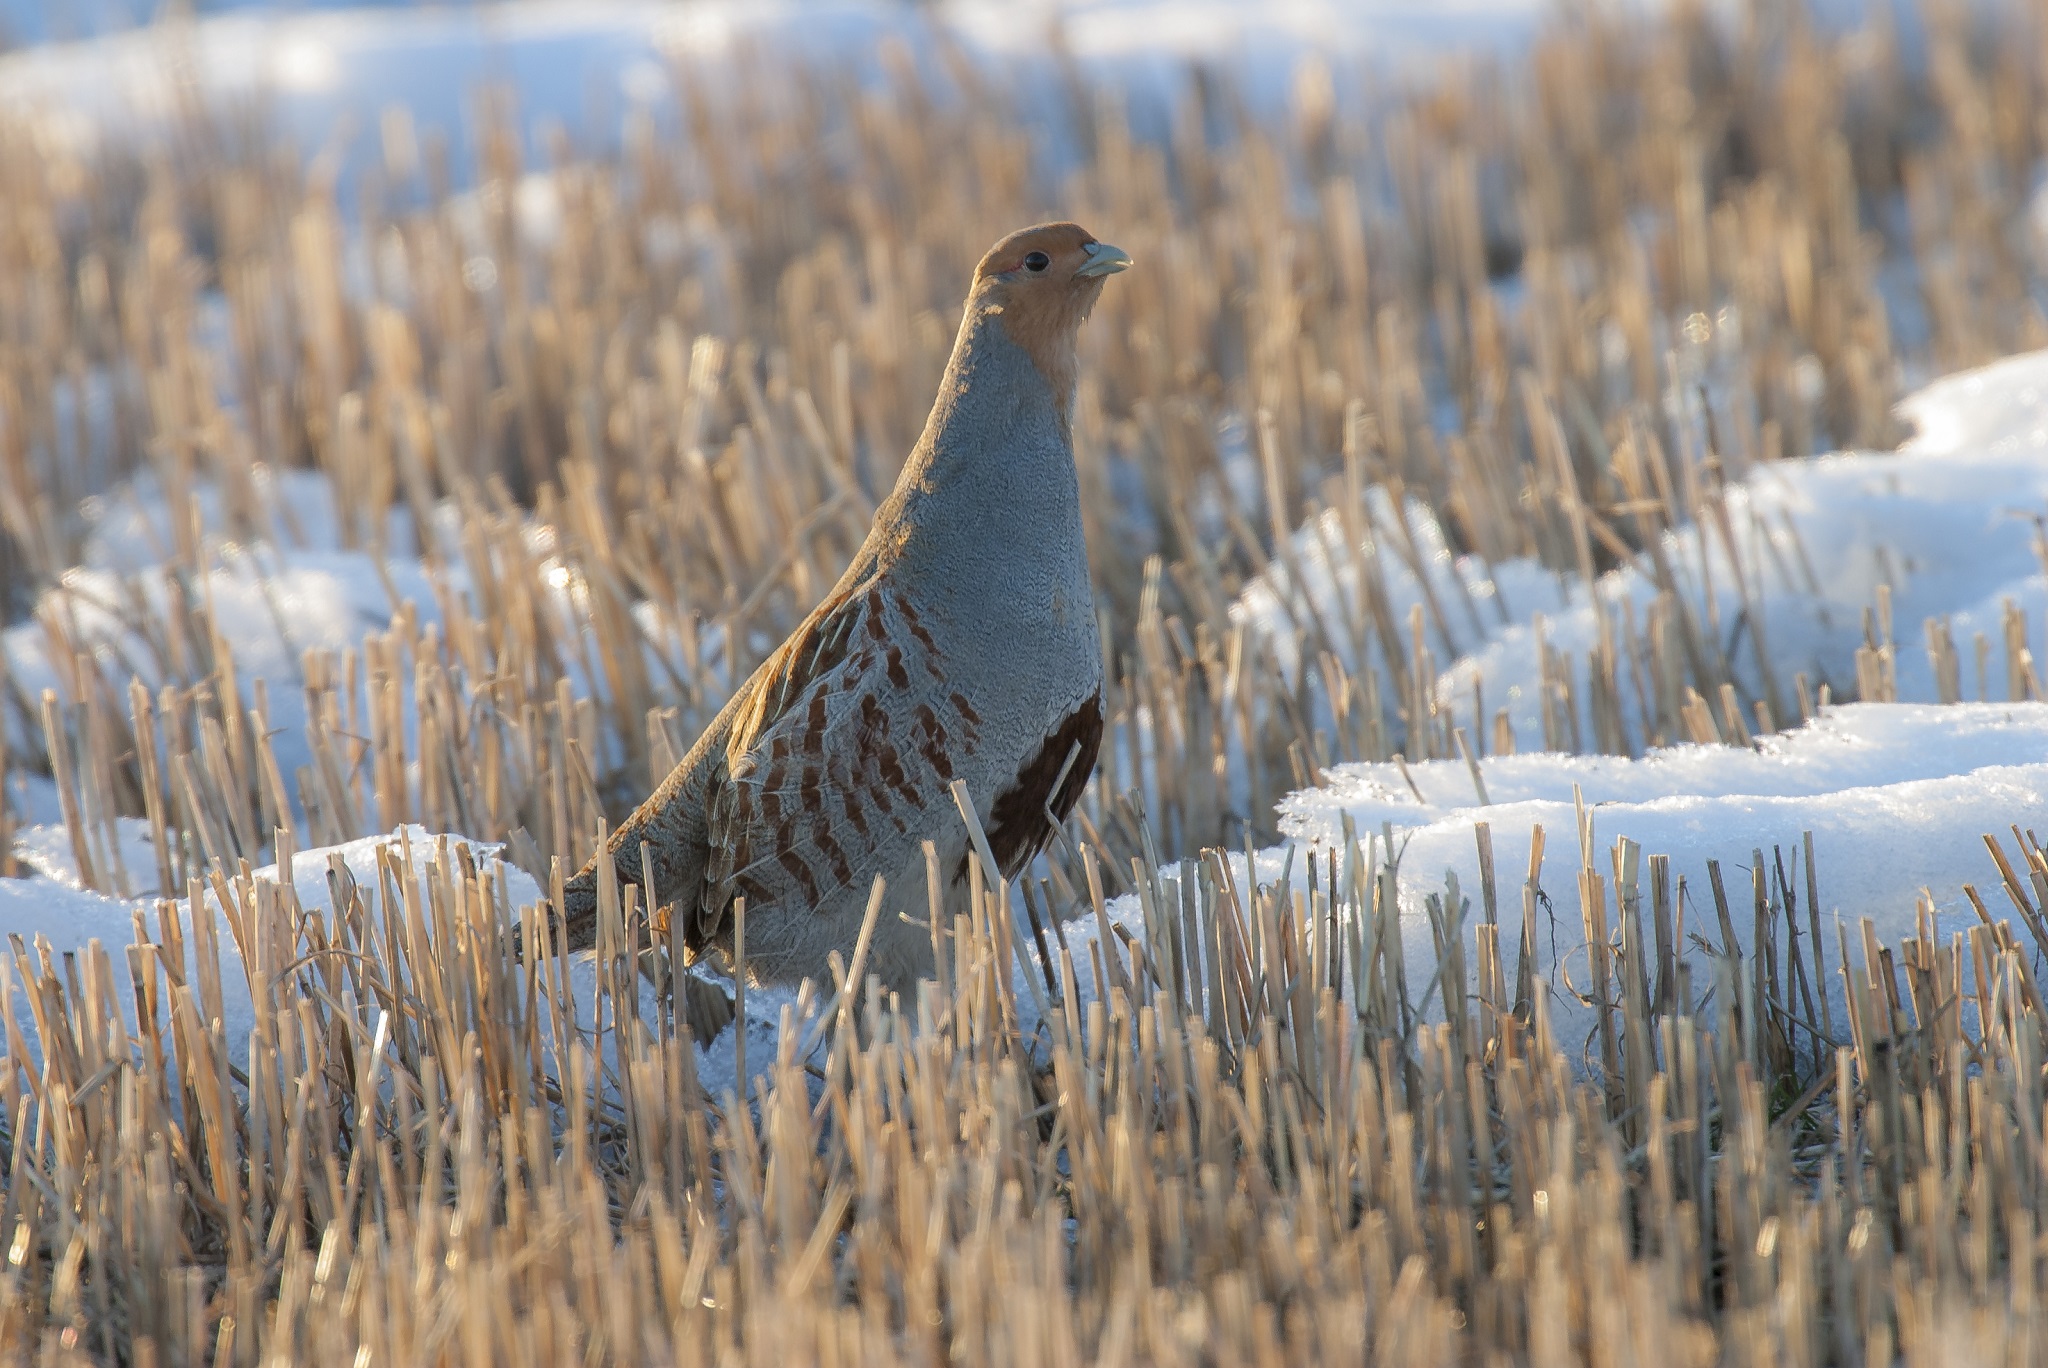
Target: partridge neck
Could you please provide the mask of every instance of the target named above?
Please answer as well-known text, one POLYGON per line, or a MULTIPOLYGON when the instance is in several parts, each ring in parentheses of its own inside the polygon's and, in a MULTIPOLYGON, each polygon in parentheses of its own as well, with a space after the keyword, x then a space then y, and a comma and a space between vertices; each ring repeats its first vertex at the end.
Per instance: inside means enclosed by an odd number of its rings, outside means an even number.
POLYGON ((1063 549, 1057 543, 1080 536, 1079 492, 1070 439, 1070 396, 1061 396, 1029 354, 1009 337, 998 313, 984 307, 966 319, 922 437, 906 463, 893 494, 878 514, 876 532, 893 538, 900 558, 944 557, 955 550, 978 563, 1012 555, 1039 559, 1063 549))

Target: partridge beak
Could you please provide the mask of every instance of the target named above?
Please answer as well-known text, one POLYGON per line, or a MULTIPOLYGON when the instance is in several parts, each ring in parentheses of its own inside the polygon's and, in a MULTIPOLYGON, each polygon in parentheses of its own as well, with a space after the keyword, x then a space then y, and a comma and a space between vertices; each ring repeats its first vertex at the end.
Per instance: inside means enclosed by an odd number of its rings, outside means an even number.
POLYGON ((1103 277, 1123 271, 1133 264, 1131 257, 1121 249, 1106 243, 1093 242, 1084 249, 1088 259, 1075 273, 1076 278, 1090 278, 1103 277))

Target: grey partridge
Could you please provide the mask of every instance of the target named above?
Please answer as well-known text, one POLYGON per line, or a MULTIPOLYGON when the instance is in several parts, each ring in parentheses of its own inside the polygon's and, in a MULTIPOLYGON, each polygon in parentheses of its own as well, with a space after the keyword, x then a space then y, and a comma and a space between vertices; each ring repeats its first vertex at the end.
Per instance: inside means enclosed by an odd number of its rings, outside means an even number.
POLYGON ((1004 878, 1015 877, 1041 849, 1081 795, 1103 734, 1102 669, 1071 434, 1079 330, 1108 276, 1127 268, 1131 258, 1069 222, 1018 230, 992 247, 977 266, 956 341, 928 421, 862 546, 832 591, 736 693, 669 776, 567 886, 563 911, 570 949, 595 941, 597 860, 610 859, 623 885, 643 882, 642 842, 652 848, 645 906, 671 906, 684 956, 731 967, 733 899, 745 897, 747 976, 771 982, 824 976, 830 951, 850 958, 876 874, 887 880, 868 968, 899 992, 933 971, 923 842, 935 842, 946 878, 965 879, 970 841, 949 789, 963 779, 1004 878))

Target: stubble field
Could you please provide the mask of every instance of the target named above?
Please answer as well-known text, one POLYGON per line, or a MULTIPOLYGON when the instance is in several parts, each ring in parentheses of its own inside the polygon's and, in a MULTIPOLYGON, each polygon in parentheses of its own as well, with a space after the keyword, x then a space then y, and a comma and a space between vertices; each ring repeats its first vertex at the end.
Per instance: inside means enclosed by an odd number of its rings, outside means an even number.
POLYGON ((477 100, 474 167, 397 115, 351 161, 279 145, 256 110, 192 98, 151 145, 79 145, 20 109, 0 116, 1 863, 0 1350, 18 1362, 1818 1364, 2034 1363, 2048 1343, 2044 805, 2045 367, 2026 358, 1896 407, 1927 380, 2048 345, 2048 227, 2034 198, 2047 145, 2048 31, 2032 11, 1928 5, 1841 30, 1781 8, 1556 17, 1527 48, 1398 71, 1303 59, 1270 99, 1207 67, 1135 90, 1058 51, 1013 71, 922 27, 854 72, 746 44, 601 140, 528 129, 509 98, 477 100), (632 954, 650 910, 607 889, 600 951, 570 963, 517 961, 510 933, 654 782, 839 574, 925 419, 975 258, 1005 230, 1072 217, 1134 255, 1087 325, 1074 433, 1110 684, 1103 762, 1063 837, 1023 884, 934 910, 943 971, 912 1003, 836 984, 749 991, 740 1027, 701 1049, 670 1022, 671 947, 632 954))

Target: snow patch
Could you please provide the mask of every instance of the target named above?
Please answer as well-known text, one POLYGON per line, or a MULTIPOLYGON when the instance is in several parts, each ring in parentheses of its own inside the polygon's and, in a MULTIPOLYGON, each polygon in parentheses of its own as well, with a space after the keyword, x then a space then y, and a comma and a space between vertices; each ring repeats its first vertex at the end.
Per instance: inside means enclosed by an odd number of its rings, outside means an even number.
MULTIPOLYGON (((1794 676, 1852 695, 1867 622, 1888 590, 1892 636, 1900 701, 1938 701, 1941 691, 1926 644, 1929 629, 1945 627, 1961 662, 1956 690, 1963 699, 2007 696, 2007 614, 2026 624, 2037 650, 2048 619, 2048 352, 2037 352, 1936 382, 1900 405, 1919 433, 1895 452, 1861 452, 1758 464, 1726 491, 1728 535, 1693 522, 1662 534, 1659 545, 1689 615, 1728 655, 1746 696, 1775 695, 1776 716, 1795 715, 1794 676), (1770 666, 1769 686, 1758 664, 1760 642, 1770 666), (1977 676, 1979 637, 1988 668, 1977 676)), ((1451 663, 1436 679, 1440 704, 1465 716, 1480 699, 1488 711, 1504 706, 1522 748, 1539 743, 1543 734, 1542 648, 1566 652, 1582 684, 1605 622, 1643 626, 1660 590, 1646 554, 1588 586, 1524 559, 1488 567, 1472 556, 1453 559, 1434 516, 1412 500, 1401 519, 1383 490, 1368 494, 1372 525, 1355 556, 1334 512, 1297 531, 1288 554, 1242 594, 1233 615, 1264 635, 1292 671, 1295 627, 1316 620, 1348 655, 1347 669, 1385 662, 1360 650, 1348 624, 1366 620, 1357 567, 1376 563, 1398 628, 1416 603, 1428 607, 1429 647, 1451 663)), ((1641 701, 1625 668, 1620 709, 1632 749, 1648 743, 1641 701)), ((1592 737, 1591 688, 1576 691, 1583 735, 1592 737)))
MULTIPOLYGON (((216 1020, 236 1066, 246 1068, 257 1020, 254 982, 275 981, 290 971, 290 961, 311 948, 338 940, 331 871, 336 861, 361 892, 374 935, 397 909, 385 902, 380 857, 387 850, 399 869, 424 877, 444 860, 469 861, 502 890, 501 907, 512 912, 543 902, 543 893, 531 875, 503 860, 498 847, 410 825, 387 835, 295 853, 287 876, 275 864, 253 871, 252 881, 275 885, 288 879, 304 922, 272 929, 276 939, 260 936, 272 961, 249 967, 229 919, 211 894, 202 903, 210 929, 193 926, 191 903, 180 901, 175 913, 182 928, 187 983, 220 984, 216 1020)), ((163 906, 148 899, 120 899, 81 889, 62 828, 39 827, 24 833, 17 852, 42 878, 0 879, 0 941, 17 934, 31 951, 40 938, 58 955, 82 950, 97 940, 120 963, 120 948, 138 942, 138 930, 164 945, 163 906)), ((767 987, 748 991, 749 1073, 763 1072, 773 1063, 784 1007, 797 1008, 798 994, 789 988, 767 987)), ((594 953, 568 955, 561 989, 573 1004, 577 1028, 587 1040, 595 1033, 599 968, 594 953)), ((714 1097, 740 1089, 735 1031, 729 1029, 698 1051, 697 1076, 714 1097)), ((34 1063, 40 1062, 35 1028, 22 1001, 8 1002, 34 1063)), ((659 1004, 651 984, 638 982, 641 1020, 654 1021, 659 1004)), ((543 1007, 538 1027, 543 1045, 553 1042, 552 1009, 543 1007)), ((132 869, 148 854, 147 837, 123 822, 123 838, 142 837, 141 856, 131 852, 132 869)), ((606 1066, 616 1070, 616 1037, 606 1033, 606 1066)), ((557 974, 542 972, 544 1002, 556 991, 557 974)), ((693 968, 694 973, 730 992, 730 984, 693 968)))
MULTIPOLYGON (((1596 869, 1609 877, 1613 845, 1626 836, 1648 855, 1668 855, 1687 892, 1680 911, 1687 929, 1716 944, 1722 941, 1706 864, 1720 863, 1743 952, 1752 949, 1751 870, 1761 853, 1773 897, 1781 868, 1800 903, 1800 932, 1807 932, 1802 836, 1812 833, 1825 955, 1838 964, 1834 926, 1868 917, 1888 945, 1915 933, 1922 891, 1932 896, 1938 932, 1952 933, 1977 922, 1962 887, 1975 884, 1995 915, 2012 913, 1982 837, 2037 825, 2048 808, 2048 703, 1947 705, 1863 704, 1834 709, 1806 727, 1771 738, 1758 749, 1685 745, 1634 759, 1543 754, 1495 758, 1479 765, 1490 804, 1481 805, 1462 762, 1441 761, 1409 766, 1412 790, 1394 765, 1344 765, 1330 772, 1329 787, 1295 794, 1282 804, 1282 830, 1310 850, 1339 848, 1347 818, 1360 838, 1391 830, 1399 858, 1405 950, 1412 964, 1434 962, 1424 898, 1444 894, 1450 876, 1475 910, 1483 897, 1475 824, 1490 828, 1504 944, 1520 934, 1522 889, 1535 827, 1543 826, 1548 846, 1538 882, 1552 910, 1535 935, 1538 976, 1552 994, 1553 1018, 1567 1023, 1591 1018, 1558 984, 1576 956, 1575 980, 1585 982, 1585 936, 1579 908, 1578 815, 1583 810, 1590 824, 1596 869)), ((1824 987, 1841 1022, 1841 981, 1831 976, 1824 987)))

